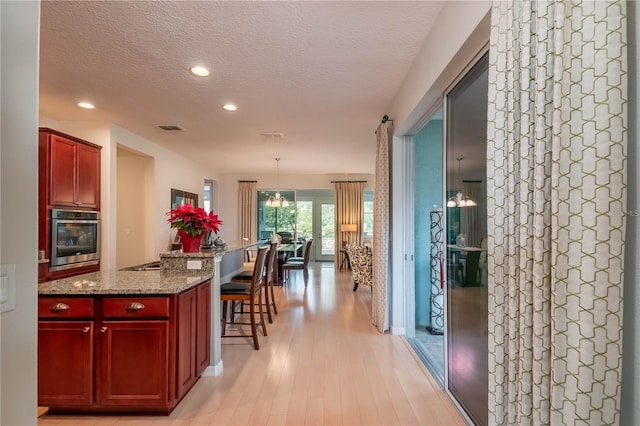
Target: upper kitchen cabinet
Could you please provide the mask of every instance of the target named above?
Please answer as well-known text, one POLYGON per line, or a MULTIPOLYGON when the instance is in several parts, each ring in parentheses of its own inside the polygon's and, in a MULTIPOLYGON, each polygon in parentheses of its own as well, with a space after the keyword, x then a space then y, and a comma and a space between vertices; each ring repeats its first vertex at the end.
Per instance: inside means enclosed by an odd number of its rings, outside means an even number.
POLYGON ((41 128, 39 133, 40 143, 40 169, 41 189, 48 193, 48 200, 46 204, 51 207, 61 206, 96 210, 100 209, 100 146, 82 140, 47 128, 41 128))

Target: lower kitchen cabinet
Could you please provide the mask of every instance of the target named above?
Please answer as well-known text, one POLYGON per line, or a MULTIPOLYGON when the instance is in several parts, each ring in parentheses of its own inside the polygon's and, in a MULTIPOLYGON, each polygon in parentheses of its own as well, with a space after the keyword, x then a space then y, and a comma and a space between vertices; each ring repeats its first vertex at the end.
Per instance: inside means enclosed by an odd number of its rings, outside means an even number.
POLYGON ((51 412, 156 412, 169 413, 196 382, 202 373, 201 365, 204 359, 209 359, 210 307, 210 280, 177 294, 157 296, 143 295, 99 295, 88 298, 41 296, 39 300, 38 387, 38 405, 48 407, 51 412))
POLYGON ((93 401, 93 351, 94 347, 93 326, 93 321, 53 321, 39 320, 38 337, 38 404, 42 406, 59 405, 70 407, 77 407, 90 406, 93 401))
POLYGON ((169 386, 169 321, 155 320, 138 320, 134 321, 104 321, 101 329, 100 356, 100 373, 98 377, 98 385, 97 402, 104 407, 121 407, 126 406, 140 408, 171 408, 169 386))

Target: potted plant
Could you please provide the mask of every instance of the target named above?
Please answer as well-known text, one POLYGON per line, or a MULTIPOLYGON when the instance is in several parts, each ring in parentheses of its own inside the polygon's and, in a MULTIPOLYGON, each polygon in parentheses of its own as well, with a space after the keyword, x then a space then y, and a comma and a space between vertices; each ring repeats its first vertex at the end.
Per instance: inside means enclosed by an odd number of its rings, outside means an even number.
POLYGON ((168 221, 171 228, 176 228, 182 244, 182 248, 183 252, 198 252, 200 249, 200 242, 205 231, 210 231, 217 234, 219 227, 222 223, 217 214, 212 211, 208 213, 203 208, 195 208, 188 204, 183 204, 171 210, 167 213, 169 217, 168 221))

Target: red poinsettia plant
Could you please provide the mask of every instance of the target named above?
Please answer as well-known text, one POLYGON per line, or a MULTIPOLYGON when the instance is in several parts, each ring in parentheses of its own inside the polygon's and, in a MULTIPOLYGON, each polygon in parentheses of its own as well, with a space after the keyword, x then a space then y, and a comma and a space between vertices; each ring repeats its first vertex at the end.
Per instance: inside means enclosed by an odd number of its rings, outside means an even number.
POLYGON ((184 204, 168 212, 170 227, 186 233, 193 237, 198 235, 205 230, 211 231, 217 234, 222 223, 217 214, 212 211, 208 213, 202 208, 195 208, 188 204, 184 204))

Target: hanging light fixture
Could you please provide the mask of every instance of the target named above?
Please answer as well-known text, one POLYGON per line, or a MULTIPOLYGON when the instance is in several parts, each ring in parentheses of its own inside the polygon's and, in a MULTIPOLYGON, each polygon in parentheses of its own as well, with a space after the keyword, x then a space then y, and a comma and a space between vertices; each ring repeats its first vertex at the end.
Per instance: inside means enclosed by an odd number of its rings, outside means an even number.
POLYGON ((460 178, 460 164, 463 158, 457 158, 458 164, 458 174, 457 179, 460 184, 460 188, 457 192, 455 196, 448 199, 447 203, 447 207, 468 207, 477 206, 477 203, 468 196, 463 194, 462 191, 463 182, 460 178))
MULTIPOLYGON (((269 196, 268 200, 266 201, 265 205, 269 207, 289 207, 289 201, 277 191, 274 196, 269 196)), ((277 165, 277 186, 279 189, 279 164, 280 158, 275 158, 277 165)))

